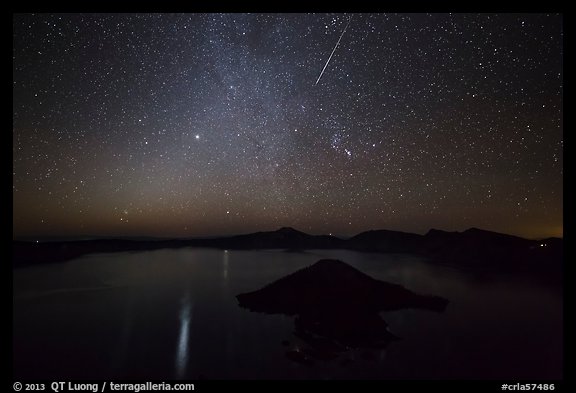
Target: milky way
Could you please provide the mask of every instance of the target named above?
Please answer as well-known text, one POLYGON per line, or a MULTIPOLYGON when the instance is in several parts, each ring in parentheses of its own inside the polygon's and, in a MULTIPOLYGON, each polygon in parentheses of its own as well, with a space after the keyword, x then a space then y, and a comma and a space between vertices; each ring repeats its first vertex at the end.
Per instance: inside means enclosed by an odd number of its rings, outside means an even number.
POLYGON ((562 15, 538 14, 355 14, 319 84, 313 84, 352 14, 22 14, 13 17, 13 236, 101 235, 200 236, 249 232, 289 226, 311 233, 351 234, 378 228, 424 233, 430 228, 461 231, 472 226, 530 237, 562 236, 563 148, 562 94, 563 90, 562 15))

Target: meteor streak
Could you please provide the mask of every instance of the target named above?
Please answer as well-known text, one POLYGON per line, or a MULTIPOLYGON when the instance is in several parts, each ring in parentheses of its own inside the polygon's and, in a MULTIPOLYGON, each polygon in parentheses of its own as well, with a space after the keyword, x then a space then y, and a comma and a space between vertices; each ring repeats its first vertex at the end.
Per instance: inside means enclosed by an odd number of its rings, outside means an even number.
POLYGON ((317 85, 321 78, 334 53, 338 46, 345 32, 349 25, 352 18, 352 14, 347 23, 338 40, 329 57, 318 78, 315 84, 315 86, 317 85))

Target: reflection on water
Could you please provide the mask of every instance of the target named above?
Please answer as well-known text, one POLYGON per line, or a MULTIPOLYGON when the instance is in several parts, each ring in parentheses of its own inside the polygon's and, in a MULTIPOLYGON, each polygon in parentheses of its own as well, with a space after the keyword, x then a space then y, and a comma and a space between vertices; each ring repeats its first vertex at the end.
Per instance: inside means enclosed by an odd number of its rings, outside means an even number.
POLYGON ((113 365, 115 369, 121 368, 129 355, 130 344, 132 337, 133 330, 137 327, 134 326, 134 299, 132 293, 129 293, 127 297, 126 305, 123 313, 120 331, 121 331, 119 341, 117 345, 117 352, 114 358, 113 365))
POLYGON ((184 378, 187 364, 188 362, 189 340, 190 326, 193 316, 193 304, 191 301, 191 296, 189 291, 187 291, 181 301, 179 319, 180 323, 180 327, 176 357, 176 377, 180 379, 184 378))
POLYGON ((339 250, 325 250, 302 253, 275 251, 227 251, 207 249, 182 249, 90 255, 64 263, 13 270, 13 356, 14 378, 63 379, 121 379, 222 378, 331 379, 397 378, 404 379, 557 379, 562 377, 562 291, 512 277, 480 277, 450 268, 424 263, 420 258, 404 255, 381 255, 339 250), (286 352, 312 350, 330 345, 319 340, 318 323, 286 316, 255 313, 238 307, 237 294, 252 291, 318 261, 323 258, 340 259, 376 279, 398 284, 418 293, 439 295, 451 301, 444 313, 408 309, 382 313, 381 317, 393 334, 403 338, 381 348, 351 350, 333 362, 316 361, 314 365, 303 365, 286 357, 286 352), (102 287, 106 290, 82 290, 102 287))
POLYGON ((228 250, 224 250, 223 253, 223 280, 225 285, 227 281, 228 280, 229 260, 229 254, 228 250))

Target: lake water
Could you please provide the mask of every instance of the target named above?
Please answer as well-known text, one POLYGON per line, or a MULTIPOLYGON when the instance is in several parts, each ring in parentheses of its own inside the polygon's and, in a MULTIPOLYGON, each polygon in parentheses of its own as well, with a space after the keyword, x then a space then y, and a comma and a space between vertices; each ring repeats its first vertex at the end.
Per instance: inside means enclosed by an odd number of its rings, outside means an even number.
POLYGON ((69 262, 13 269, 13 357, 15 378, 49 378, 53 380, 77 378, 110 379, 134 378, 143 379, 363 379, 367 378, 390 379, 562 379, 563 332, 561 291, 534 281, 515 277, 481 275, 427 262, 418 257, 398 254, 373 254, 339 250, 324 250, 296 253, 278 250, 258 251, 227 251, 211 249, 178 249, 128 253, 92 254, 69 262), (399 284, 418 293, 443 296, 451 302, 443 313, 420 310, 404 310, 381 313, 390 331, 401 338, 372 356, 352 352, 345 364, 329 360, 305 366, 287 358, 284 353, 300 345, 294 335, 294 317, 254 313, 239 307, 235 295, 254 290, 325 257, 337 258, 378 279, 399 284))

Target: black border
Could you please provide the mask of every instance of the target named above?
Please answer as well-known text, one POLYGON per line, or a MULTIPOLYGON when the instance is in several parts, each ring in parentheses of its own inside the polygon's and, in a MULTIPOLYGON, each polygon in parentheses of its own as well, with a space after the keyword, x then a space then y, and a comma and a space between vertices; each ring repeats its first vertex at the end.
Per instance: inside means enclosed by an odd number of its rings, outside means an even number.
MULTIPOLYGON (((470 12, 540 12, 561 13, 563 17, 564 47, 563 70, 563 120, 564 138, 563 168, 564 174, 564 204, 563 208, 564 266, 563 286, 564 292, 564 379, 560 381, 450 380, 401 380, 289 381, 178 381, 195 383, 195 391, 225 390, 276 391, 292 391, 302 389, 334 389, 372 391, 387 389, 392 392, 409 390, 424 391, 493 392, 501 390, 502 383, 555 383, 555 391, 573 390, 575 371, 573 345, 575 298, 574 288, 571 281, 575 278, 573 248, 574 196, 572 184, 574 165, 572 161, 572 126, 570 106, 571 70, 575 69, 572 63, 572 32, 573 14, 566 14, 567 2, 561 5, 545 3, 525 2, 514 4, 459 3, 457 7, 442 4, 419 2, 355 3, 334 2, 328 5, 289 1, 245 4, 236 2, 231 6, 224 2, 156 3, 152 4, 138 3, 136 7, 129 3, 116 3, 113 12, 128 12, 137 8, 139 12, 232 12, 238 11, 247 12, 391 12, 470 12)), ((13 13, 46 12, 112 12, 108 4, 92 3, 57 4, 44 2, 11 3, 12 13, 10 20, 5 27, 13 26, 13 13)), ((10 299, 13 291, 12 283, 11 244, 6 242, 4 250, 9 256, 4 260, 5 276, 9 278, 4 286, 6 293, 5 299, 10 299)), ((13 193, 8 188, 12 181, 12 171, 6 170, 6 176, 11 182, 6 181, 7 206, 3 221, 7 227, 13 221, 13 193)), ((13 157, 12 144, 7 141, 2 144, 7 151, 2 156, 6 163, 4 167, 12 169, 13 157)), ((8 362, 11 375, 13 375, 12 350, 8 362)), ((13 391, 13 377, 9 377, 9 384, 6 391, 13 391)), ((33 381, 47 384, 46 391, 50 391, 49 384, 54 381, 33 381)), ((13 303, 9 302, 10 320, 13 314, 13 303)), ((13 326, 10 322, 10 338, 13 333, 13 326)), ((100 383, 104 381, 94 380, 85 383, 100 383)), ((135 380, 126 382, 142 383, 146 381, 135 380)), ((4 348, 13 348, 10 341, 4 348)), ((150 381, 176 383, 176 381, 150 381)), ((6 227, 6 240, 9 231, 6 227)), ((18 381, 23 383, 32 381, 18 381)))

